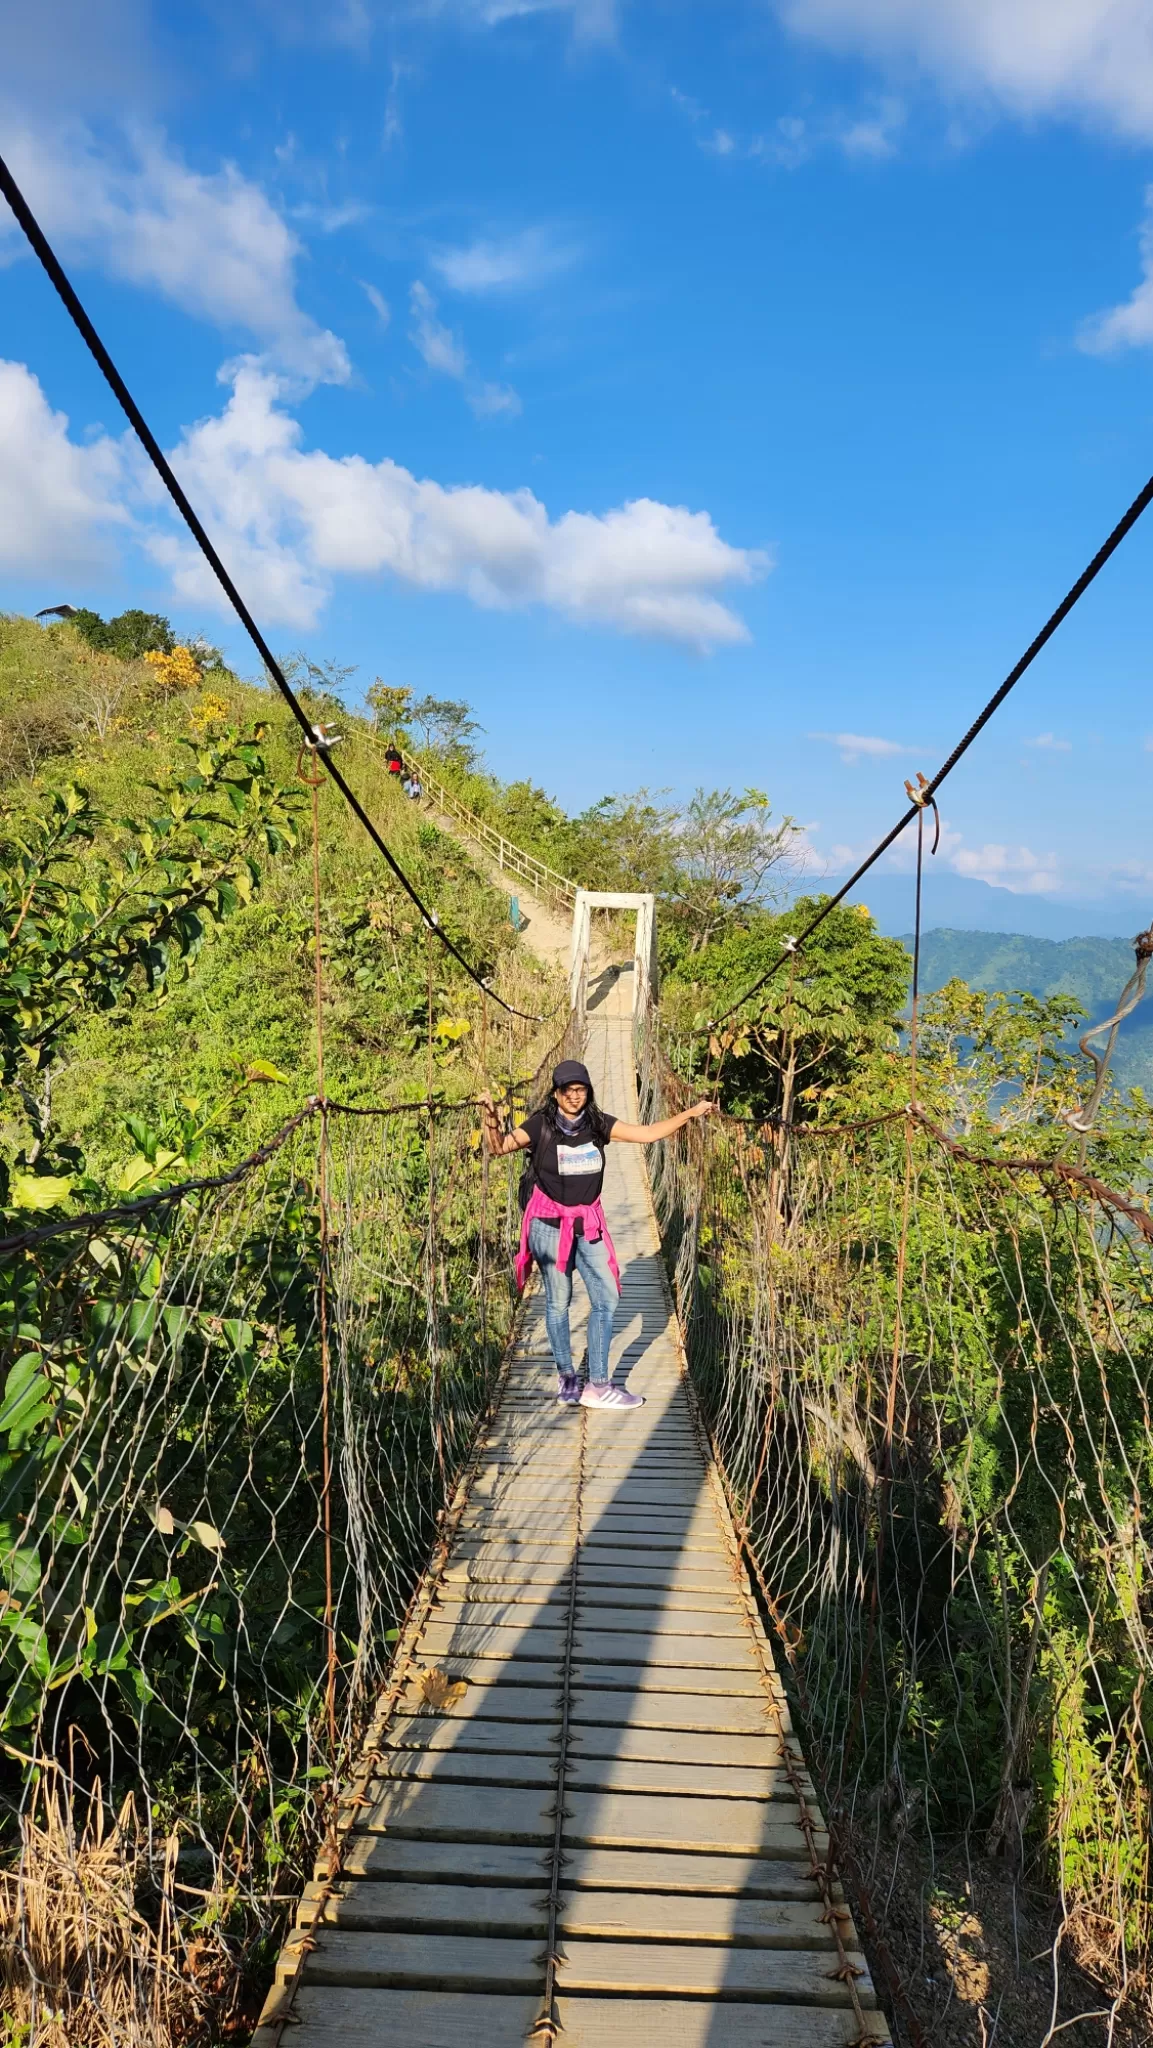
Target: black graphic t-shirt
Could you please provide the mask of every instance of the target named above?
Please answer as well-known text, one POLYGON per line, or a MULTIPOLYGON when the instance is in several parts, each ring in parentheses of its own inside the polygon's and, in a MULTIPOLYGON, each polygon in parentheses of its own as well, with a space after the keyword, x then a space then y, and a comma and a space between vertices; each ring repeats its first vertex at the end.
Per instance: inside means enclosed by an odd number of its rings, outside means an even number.
POLYGON ((606 1145, 618 1119, 599 1110, 583 1113, 571 1133, 554 1126, 541 1110, 528 1117, 522 1127, 529 1137, 531 1158, 537 1180, 546 1195, 563 1207, 583 1206, 599 1199, 603 1184, 606 1145))

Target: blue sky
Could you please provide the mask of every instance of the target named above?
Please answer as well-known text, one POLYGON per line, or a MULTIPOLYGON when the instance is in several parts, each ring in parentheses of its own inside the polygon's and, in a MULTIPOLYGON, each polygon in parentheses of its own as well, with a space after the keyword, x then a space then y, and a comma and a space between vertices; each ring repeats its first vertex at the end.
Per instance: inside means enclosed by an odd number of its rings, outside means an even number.
MULTIPOLYGON (((816 870, 841 871, 897 814, 905 775, 934 768, 1153 468, 1153 22, 1141 0, 691 0, 345 0, 345 5, 47 0, 7 21, 2 146, 272 640, 415 688, 472 700, 501 773, 530 772, 572 806, 636 785, 755 784, 806 825, 816 870)), ((941 868, 1018 891, 1023 903, 1117 899, 1143 923, 1153 908, 1150 515, 947 789, 941 868)), ((123 426, 44 281, 0 222, 0 606, 28 611, 56 601, 158 607, 248 659, 123 436, 123 426)))

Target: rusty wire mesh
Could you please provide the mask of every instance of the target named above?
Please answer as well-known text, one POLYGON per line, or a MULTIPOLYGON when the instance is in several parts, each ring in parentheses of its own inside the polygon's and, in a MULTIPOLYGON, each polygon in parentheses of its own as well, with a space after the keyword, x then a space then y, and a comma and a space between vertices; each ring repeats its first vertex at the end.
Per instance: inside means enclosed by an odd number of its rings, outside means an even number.
MULTIPOLYGON (((289 1901, 296 1896, 391 1659, 398 1631, 492 1393, 514 1313, 510 1252, 519 1221, 512 1170, 486 1160, 473 1104, 351 1114, 315 1104, 222 1185, 170 1191, 161 1201, 27 1234, 6 1248, 0 1428, 0 1841, 0 2003, 17 2040, 45 2048, 247 2039, 289 1901)), ((517 1100, 534 1099, 554 1058, 572 1050, 573 1024, 517 1100)))

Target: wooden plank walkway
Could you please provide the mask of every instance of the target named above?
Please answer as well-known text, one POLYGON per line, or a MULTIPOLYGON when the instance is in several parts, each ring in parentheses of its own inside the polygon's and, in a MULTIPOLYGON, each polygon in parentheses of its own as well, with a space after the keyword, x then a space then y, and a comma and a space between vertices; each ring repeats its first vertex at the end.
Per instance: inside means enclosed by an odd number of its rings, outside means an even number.
MULTIPOLYGON (((296 2048, 514 2048, 530 2039, 581 2048, 833 2048, 890 2040, 843 1897, 815 1879, 804 1821, 823 1855, 822 1819, 790 1729, 788 1708, 691 1414, 640 1148, 609 1147, 605 1199, 625 1283, 614 1332, 613 1369, 647 1399, 629 1414, 558 1408, 539 1295, 530 1303, 505 1390, 404 1694, 379 1746, 380 1762, 330 1896, 310 1886, 277 1973, 282 1985, 300 1968, 284 2042, 296 2048), (431 1712, 429 1671, 465 1682, 460 1697, 431 1712)), ((590 1014, 588 1060, 600 1101, 628 1119, 637 1117, 630 1044, 631 974, 625 973, 590 1014)), ((255 2044, 273 2048, 282 2028, 265 2024, 255 2044)))

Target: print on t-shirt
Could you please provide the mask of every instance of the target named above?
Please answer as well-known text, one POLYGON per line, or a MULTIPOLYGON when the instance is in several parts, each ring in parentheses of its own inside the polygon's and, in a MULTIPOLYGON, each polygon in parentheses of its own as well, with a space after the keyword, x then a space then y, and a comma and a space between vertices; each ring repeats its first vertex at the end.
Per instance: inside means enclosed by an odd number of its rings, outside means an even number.
POLYGON ((563 1179, 573 1176, 596 1175, 602 1171, 603 1156, 598 1146, 592 1141, 577 1145, 557 1142, 557 1170, 563 1179))

